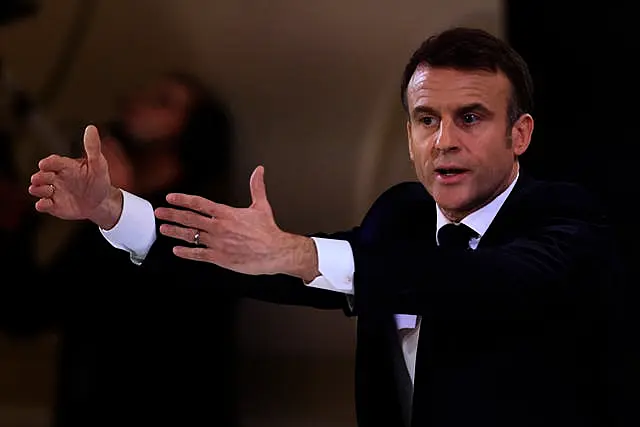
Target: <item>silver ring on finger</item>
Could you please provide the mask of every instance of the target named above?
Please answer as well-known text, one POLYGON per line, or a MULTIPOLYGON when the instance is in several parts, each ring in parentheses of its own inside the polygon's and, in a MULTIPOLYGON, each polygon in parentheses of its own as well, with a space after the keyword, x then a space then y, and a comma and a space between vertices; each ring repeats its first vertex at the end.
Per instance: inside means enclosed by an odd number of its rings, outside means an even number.
POLYGON ((49 185, 51 193, 51 194, 49 198, 52 198, 54 196, 55 192, 55 186, 52 184, 49 185))
POLYGON ((193 239, 194 245, 199 246, 200 244, 200 232, 201 231, 197 230, 196 231, 193 239))

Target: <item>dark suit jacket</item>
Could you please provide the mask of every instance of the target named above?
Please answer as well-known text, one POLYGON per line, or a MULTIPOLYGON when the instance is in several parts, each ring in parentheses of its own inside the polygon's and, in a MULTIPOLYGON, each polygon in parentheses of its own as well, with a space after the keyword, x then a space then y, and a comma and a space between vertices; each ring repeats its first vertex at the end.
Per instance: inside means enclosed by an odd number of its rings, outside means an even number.
MULTIPOLYGON (((435 244, 436 214, 434 201, 419 183, 404 183, 391 188, 377 200, 357 229, 324 237, 347 239, 353 248, 355 263, 355 295, 352 306, 342 294, 304 287, 299 280, 281 276, 243 276, 237 290, 248 296, 278 303, 340 309, 358 317, 356 368, 357 417, 360 426, 403 426, 389 340, 394 331, 393 313, 421 314, 422 319, 416 365, 412 426, 438 427, 615 426, 628 419, 623 383, 626 368, 620 356, 622 277, 609 227, 598 205, 576 185, 541 183, 522 175, 475 251, 446 251, 435 244)), ((170 241, 161 237, 143 265, 165 267, 180 260, 171 260, 170 241)), ((209 265, 193 263, 194 268, 216 268, 209 265)))

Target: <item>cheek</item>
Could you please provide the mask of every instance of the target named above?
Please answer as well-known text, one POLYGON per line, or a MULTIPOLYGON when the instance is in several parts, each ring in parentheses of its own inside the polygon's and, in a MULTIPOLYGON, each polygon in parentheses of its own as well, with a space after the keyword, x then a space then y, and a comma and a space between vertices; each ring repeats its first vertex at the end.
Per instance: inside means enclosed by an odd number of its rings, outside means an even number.
POLYGON ((423 129, 416 129, 415 126, 412 134, 413 136, 410 147, 414 157, 413 161, 422 161, 423 164, 426 159, 427 160, 430 155, 433 145, 433 136, 425 133, 423 129))
POLYGON ((432 148, 432 144, 428 141, 419 141, 421 142, 412 144, 413 162, 416 168, 421 170, 431 168, 433 163, 432 148))
POLYGON ((484 151, 484 155, 482 160, 484 165, 495 172, 499 173, 502 171, 511 169, 514 161, 514 153, 507 141, 503 141, 502 145, 495 144, 493 150, 484 151))
POLYGON ((416 176, 420 182, 422 182, 427 188, 431 188, 434 185, 435 177, 433 173, 433 161, 427 150, 422 149, 414 152, 413 166, 415 171, 416 176))

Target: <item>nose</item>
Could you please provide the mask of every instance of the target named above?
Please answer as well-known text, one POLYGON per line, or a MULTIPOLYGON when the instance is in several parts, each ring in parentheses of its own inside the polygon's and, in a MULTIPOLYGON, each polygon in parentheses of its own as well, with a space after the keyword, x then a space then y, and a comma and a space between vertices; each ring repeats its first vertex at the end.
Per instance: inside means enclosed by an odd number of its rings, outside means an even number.
POLYGON ((434 148, 439 151, 450 151, 459 149, 459 145, 456 137, 454 124, 449 120, 442 120, 440 123, 440 127, 435 135, 435 139, 434 148))

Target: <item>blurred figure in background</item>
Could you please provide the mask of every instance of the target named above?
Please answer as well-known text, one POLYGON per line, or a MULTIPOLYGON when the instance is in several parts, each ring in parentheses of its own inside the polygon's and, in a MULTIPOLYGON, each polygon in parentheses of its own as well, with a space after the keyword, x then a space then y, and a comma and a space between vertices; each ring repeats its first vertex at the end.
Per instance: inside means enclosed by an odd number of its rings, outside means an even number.
POLYGON ((25 272, 33 271, 35 264, 32 247, 35 225, 39 221, 38 217, 29 212, 29 198, 21 188, 27 175, 22 176, 18 163, 18 149, 23 137, 27 130, 24 114, 26 105, 24 97, 19 93, 14 93, 6 88, 4 69, 0 60, 0 198, 2 205, 0 212, 0 266, 7 277, 11 277, 16 274, 25 277, 25 272))
MULTIPOLYGON (((54 419, 56 427, 108 425, 152 425, 167 421, 176 425, 235 426, 234 349, 235 299, 210 285, 211 276, 184 282, 182 271, 173 271, 161 278, 153 277, 132 263, 114 261, 127 253, 113 250, 90 222, 68 244, 45 274, 51 277, 78 277, 77 283, 60 283, 59 288, 39 291, 51 297, 38 311, 41 324, 51 323, 59 332, 59 368, 54 419), (89 287, 83 285, 82 277, 99 270, 102 280, 89 287)), ((169 191, 199 194, 224 202, 228 198, 231 141, 233 137, 229 115, 198 80, 186 74, 173 73, 164 76, 121 103, 118 119, 99 129, 105 137, 104 150, 114 184, 161 204, 169 191)))
POLYGON ((28 271, 33 265, 31 246, 30 229, 32 225, 37 219, 27 210, 28 206, 24 191, 20 191, 20 184, 10 172, 10 168, 5 166, 11 155, 8 151, 0 154, 0 158, 5 164, 0 166, 0 199, 3 205, 0 211, 0 265, 7 277, 22 271, 28 271))

